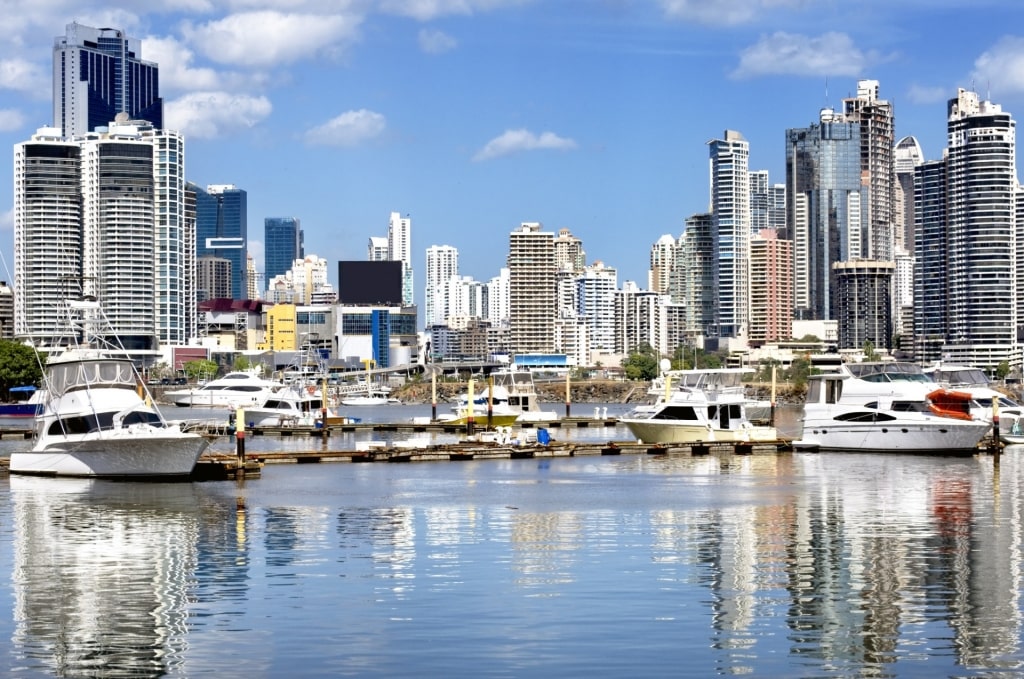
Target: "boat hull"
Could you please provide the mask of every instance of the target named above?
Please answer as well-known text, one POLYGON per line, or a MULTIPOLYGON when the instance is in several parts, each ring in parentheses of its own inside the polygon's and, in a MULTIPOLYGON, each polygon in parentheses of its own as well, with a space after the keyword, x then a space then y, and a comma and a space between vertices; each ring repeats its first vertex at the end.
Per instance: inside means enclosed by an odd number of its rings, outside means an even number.
POLYGON ((845 452, 886 452, 940 454, 973 454, 982 438, 991 429, 991 425, 982 421, 967 421, 948 418, 933 418, 927 421, 887 423, 857 422, 844 422, 832 420, 805 419, 802 438, 793 442, 794 449, 845 452))
POLYGON ((778 438, 777 431, 771 427, 752 426, 748 425, 732 429, 721 429, 698 423, 672 423, 650 419, 630 419, 626 418, 618 421, 626 426, 637 440, 647 443, 689 443, 712 442, 775 442, 778 438))
POLYGON ((117 432, 106 432, 103 437, 55 439, 43 446, 38 446, 29 451, 11 453, 9 470, 13 473, 52 476, 91 477, 187 477, 192 473, 200 456, 208 446, 208 441, 197 434, 181 432, 172 435, 162 432, 158 435, 147 435, 128 429, 117 432))
MULTIPOLYGON (((517 423, 519 417, 519 413, 502 414, 493 414, 489 419, 486 413, 473 415, 474 426, 511 426, 517 423)), ((465 415, 451 417, 447 419, 443 418, 439 419, 439 424, 463 426, 468 424, 469 417, 465 415)))

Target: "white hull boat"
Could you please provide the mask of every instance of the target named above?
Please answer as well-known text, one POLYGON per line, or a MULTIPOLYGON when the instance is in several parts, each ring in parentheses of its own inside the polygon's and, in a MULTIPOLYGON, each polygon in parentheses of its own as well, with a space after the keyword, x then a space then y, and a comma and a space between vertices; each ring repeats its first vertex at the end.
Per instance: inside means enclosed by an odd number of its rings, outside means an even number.
POLYGON ((973 454, 982 438, 991 430, 991 422, 974 418, 971 414, 972 397, 966 393, 944 389, 924 376, 915 365, 882 363, 845 366, 839 373, 811 376, 804 410, 802 436, 792 445, 799 450, 854 452, 879 452, 949 454, 973 454))
MULTIPOLYGON (((179 424, 167 422, 155 408, 132 361, 117 349, 82 346, 69 348, 61 354, 50 358, 45 366, 46 398, 42 413, 37 417, 35 442, 30 450, 13 452, 10 457, 11 473, 85 477, 169 477, 190 475, 209 442, 199 434, 182 430, 179 424)), ((95 302, 76 302, 71 308, 86 318, 82 336, 91 337, 96 334, 85 330, 90 323, 95 324, 102 313, 95 302)))
POLYGON ((231 371, 220 378, 213 380, 201 387, 165 392, 164 398, 179 407, 204 407, 230 409, 243 408, 259 405, 284 385, 279 381, 263 379, 257 371, 231 371))
POLYGON ((769 426, 757 426, 748 419, 746 408, 753 403, 745 394, 743 378, 751 369, 726 369, 672 371, 664 375, 664 393, 654 405, 641 405, 625 417, 619 419, 639 441, 649 443, 750 442, 774 442, 778 440, 776 428, 769 426))

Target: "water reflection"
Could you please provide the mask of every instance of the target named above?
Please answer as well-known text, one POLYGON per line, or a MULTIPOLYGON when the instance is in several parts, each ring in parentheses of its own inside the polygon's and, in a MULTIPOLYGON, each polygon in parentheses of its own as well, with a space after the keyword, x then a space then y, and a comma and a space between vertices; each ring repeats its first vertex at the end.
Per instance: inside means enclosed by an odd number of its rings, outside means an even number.
POLYGON ((664 676, 685 667, 691 675, 734 674, 806 676, 981 675, 1021 671, 1021 465, 1019 453, 1006 453, 997 470, 990 457, 957 459, 888 455, 629 456, 408 465, 329 465, 268 468, 263 479, 249 484, 134 484, 11 477, 11 508, 14 548, 12 645, 21 665, 63 676, 195 675, 223 670, 256 674, 379 675, 472 676, 486 665, 495 676, 563 676, 591 672, 607 675, 664 676))
POLYGON ((188 649, 188 606, 199 561, 200 501, 192 484, 123 484, 85 480, 14 477, 10 481, 15 529, 13 584, 15 599, 13 642, 22 656, 57 676, 157 676, 180 666, 188 649))

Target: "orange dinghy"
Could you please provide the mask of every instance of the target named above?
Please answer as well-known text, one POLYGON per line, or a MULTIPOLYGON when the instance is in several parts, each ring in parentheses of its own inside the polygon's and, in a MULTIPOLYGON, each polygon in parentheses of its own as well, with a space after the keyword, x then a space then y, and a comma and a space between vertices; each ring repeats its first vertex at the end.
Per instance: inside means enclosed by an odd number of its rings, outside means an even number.
POLYGON ((937 389, 927 395, 929 402, 929 410, 939 416, 968 420, 973 420, 970 410, 972 397, 969 393, 944 389, 937 389))

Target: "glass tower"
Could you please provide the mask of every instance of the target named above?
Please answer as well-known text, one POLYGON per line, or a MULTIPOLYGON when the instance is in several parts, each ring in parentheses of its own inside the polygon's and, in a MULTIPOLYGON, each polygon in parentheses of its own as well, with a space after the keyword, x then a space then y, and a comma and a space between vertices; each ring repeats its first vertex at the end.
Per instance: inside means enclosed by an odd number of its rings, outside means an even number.
POLYGON ((109 28, 97 29, 71 22, 66 28, 66 35, 55 38, 53 53, 53 124, 62 130, 64 137, 79 136, 106 125, 120 113, 127 113, 130 119, 148 121, 156 129, 163 128, 163 106, 159 93, 158 68, 156 63, 141 61, 141 40, 127 37, 121 30, 109 28))
POLYGON ((268 283, 276 276, 283 275, 290 271, 295 260, 304 258, 303 234, 300 225, 300 219, 293 217, 267 217, 265 221, 265 276, 268 283))
POLYGON ((196 225, 197 257, 212 256, 230 260, 231 290, 231 299, 240 300, 247 298, 246 274, 247 234, 247 192, 231 184, 225 185, 210 185, 205 190, 195 185, 189 185, 196 192, 196 225))

